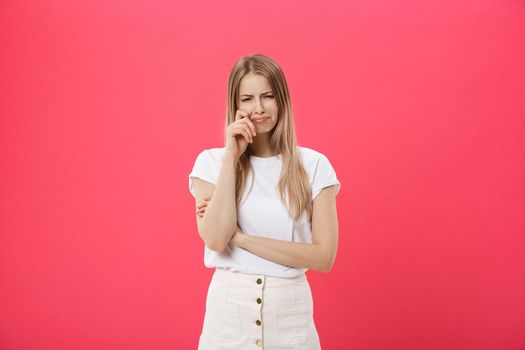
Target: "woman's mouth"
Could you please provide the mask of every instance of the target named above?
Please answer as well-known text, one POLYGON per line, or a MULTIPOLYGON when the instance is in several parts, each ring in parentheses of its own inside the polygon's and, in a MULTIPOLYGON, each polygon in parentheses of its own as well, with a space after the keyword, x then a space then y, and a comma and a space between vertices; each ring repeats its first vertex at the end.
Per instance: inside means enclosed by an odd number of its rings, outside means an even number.
POLYGON ((261 118, 260 117, 252 119, 252 122, 257 123, 261 123, 266 121, 270 118, 268 117, 263 117, 261 118))

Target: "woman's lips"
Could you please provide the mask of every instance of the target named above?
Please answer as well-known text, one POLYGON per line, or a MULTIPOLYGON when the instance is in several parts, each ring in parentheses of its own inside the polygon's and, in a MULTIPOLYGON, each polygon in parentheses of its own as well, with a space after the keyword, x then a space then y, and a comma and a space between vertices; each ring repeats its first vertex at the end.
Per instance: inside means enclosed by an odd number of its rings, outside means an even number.
POLYGON ((255 118, 251 120, 255 123, 260 123, 264 122, 269 119, 268 117, 264 117, 262 118, 255 118))

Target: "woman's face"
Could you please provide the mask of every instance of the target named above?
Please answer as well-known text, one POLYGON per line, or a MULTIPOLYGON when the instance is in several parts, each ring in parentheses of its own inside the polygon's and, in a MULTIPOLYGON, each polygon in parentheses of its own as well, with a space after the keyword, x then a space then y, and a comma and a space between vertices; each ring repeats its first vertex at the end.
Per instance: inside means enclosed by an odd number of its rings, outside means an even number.
POLYGON ((278 113, 278 108, 274 94, 267 80, 264 76, 250 72, 243 77, 240 82, 239 97, 238 103, 239 109, 240 109, 250 114, 250 118, 256 127, 256 133, 266 133, 272 130, 277 123, 278 113))

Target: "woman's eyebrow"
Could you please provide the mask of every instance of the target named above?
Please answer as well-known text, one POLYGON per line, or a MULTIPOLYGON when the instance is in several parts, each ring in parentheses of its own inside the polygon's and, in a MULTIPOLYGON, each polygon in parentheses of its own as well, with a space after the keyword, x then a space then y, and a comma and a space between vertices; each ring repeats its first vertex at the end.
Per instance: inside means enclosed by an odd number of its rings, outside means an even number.
MULTIPOLYGON (((267 91, 262 93, 259 95, 269 94, 267 93, 272 93, 272 91, 267 91)), ((242 94, 242 95, 239 96, 252 96, 254 95, 246 94, 242 94)))

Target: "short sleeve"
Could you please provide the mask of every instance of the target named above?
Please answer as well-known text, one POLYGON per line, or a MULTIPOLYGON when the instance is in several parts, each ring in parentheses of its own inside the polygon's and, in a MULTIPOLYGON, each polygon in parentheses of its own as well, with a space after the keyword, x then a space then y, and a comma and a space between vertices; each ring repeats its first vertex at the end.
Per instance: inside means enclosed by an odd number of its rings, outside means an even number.
POLYGON ((196 197, 195 189, 194 187, 193 178, 199 178, 214 184, 216 184, 216 182, 213 171, 212 160, 209 153, 209 150, 205 149, 197 157, 194 164, 193 168, 189 175, 189 190, 193 197, 196 197))
POLYGON ((335 171, 327 157, 321 154, 317 164, 313 178, 312 191, 312 200, 316 198, 319 193, 326 187, 333 185, 336 185, 336 196, 338 193, 341 185, 336 175, 335 171))

